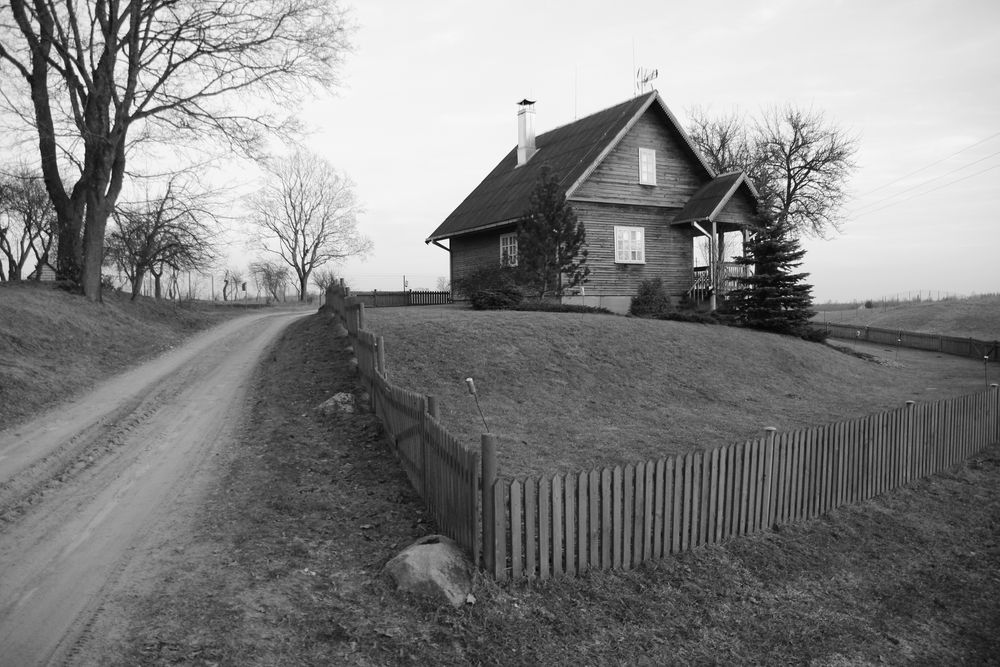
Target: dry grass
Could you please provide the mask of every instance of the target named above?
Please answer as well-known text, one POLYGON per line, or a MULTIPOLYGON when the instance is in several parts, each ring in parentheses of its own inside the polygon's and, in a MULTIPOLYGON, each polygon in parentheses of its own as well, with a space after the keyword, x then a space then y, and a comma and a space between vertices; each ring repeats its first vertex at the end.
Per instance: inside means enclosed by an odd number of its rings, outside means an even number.
POLYGON ((874 309, 859 308, 822 312, 822 306, 816 307, 820 311, 813 319, 819 322, 823 321, 961 337, 969 337, 990 341, 1000 339, 1000 295, 984 295, 975 297, 937 301, 907 302, 883 305, 877 302, 874 309))
POLYGON ((237 310, 184 306, 142 298, 132 302, 124 294, 108 291, 102 303, 94 303, 45 283, 0 283, 0 428, 16 423, 42 408, 49 407, 94 383, 177 344, 184 336, 241 313, 237 310))
POLYGON ((785 430, 826 423, 901 406, 907 400, 933 400, 982 390, 983 366, 975 361, 907 353, 888 363, 875 363, 825 346, 787 337, 719 326, 607 316, 524 312, 483 312, 453 307, 366 309, 366 327, 384 336, 390 379, 401 386, 438 397, 445 426, 463 440, 476 445, 484 428, 472 397, 468 395, 463 378, 473 376, 490 429, 503 437, 498 455, 501 474, 515 476, 576 470, 641 460, 758 437, 766 425, 785 430))
POLYGON ((201 519, 194 542, 177 555, 151 597, 131 601, 133 625, 125 645, 110 649, 104 665, 354 665, 805 664, 979 664, 993 661, 1000 650, 1000 451, 995 447, 954 472, 924 480, 863 505, 838 510, 823 518, 689 552, 628 572, 599 572, 580 578, 503 587, 482 579, 475 587, 476 604, 456 610, 397 592, 378 572, 383 563, 414 538, 432 529, 400 470, 377 437, 369 414, 347 419, 324 419, 310 409, 332 392, 351 388, 341 343, 334 344, 330 319, 319 316, 295 323, 259 374, 255 408, 240 446, 229 453, 229 470, 201 519))

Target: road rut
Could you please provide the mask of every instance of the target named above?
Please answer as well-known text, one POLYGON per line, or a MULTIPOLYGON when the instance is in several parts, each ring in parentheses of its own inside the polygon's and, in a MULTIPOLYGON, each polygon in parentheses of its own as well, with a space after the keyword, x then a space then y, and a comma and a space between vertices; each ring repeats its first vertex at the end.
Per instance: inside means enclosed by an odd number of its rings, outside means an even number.
POLYGON ((116 613, 105 603, 137 577, 150 577, 142 563, 171 543, 170 537, 197 504, 214 474, 213 457, 232 442, 243 416, 253 370, 263 353, 292 320, 308 312, 266 312, 238 318, 200 334, 175 350, 104 383, 85 396, 0 435, 0 665, 75 664, 83 659, 89 630, 101 616, 116 613))

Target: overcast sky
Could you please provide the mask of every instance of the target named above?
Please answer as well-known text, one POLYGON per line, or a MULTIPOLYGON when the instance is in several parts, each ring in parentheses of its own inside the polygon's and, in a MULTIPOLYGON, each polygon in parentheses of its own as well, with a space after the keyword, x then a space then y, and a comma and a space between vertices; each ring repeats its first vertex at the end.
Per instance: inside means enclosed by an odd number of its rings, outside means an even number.
POLYGON ((360 226, 375 242, 375 252, 367 261, 346 263, 342 273, 356 289, 400 289, 405 274, 411 288, 434 288, 438 277, 448 275, 447 252, 423 241, 516 143, 516 102, 525 97, 536 100, 536 127, 539 133, 633 97, 635 67, 659 70, 654 86, 685 127, 692 107, 723 113, 738 109, 754 115, 763 107, 788 103, 822 111, 827 119, 859 137, 858 170, 848 185, 853 198, 844 211, 842 233, 826 240, 806 239, 806 265, 817 301, 876 298, 901 294, 1000 292, 1000 3, 994 0, 896 1, 641 2, 637 1, 501 2, 366 0, 355 3, 356 52, 347 59, 340 93, 306 108, 304 116, 316 130, 307 145, 353 177, 366 210, 360 226))

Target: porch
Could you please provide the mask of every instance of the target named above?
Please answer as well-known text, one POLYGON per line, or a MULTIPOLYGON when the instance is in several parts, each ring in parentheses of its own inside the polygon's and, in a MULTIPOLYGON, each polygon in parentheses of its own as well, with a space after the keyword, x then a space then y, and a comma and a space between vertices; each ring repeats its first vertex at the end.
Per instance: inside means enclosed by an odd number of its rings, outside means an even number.
POLYGON ((691 288, 687 291, 687 295, 692 301, 699 303, 710 300, 712 296, 718 296, 723 295, 739 287, 739 279, 751 276, 751 266, 740 264, 733 262, 724 262, 707 266, 694 266, 693 271, 693 282, 691 288), (718 276, 713 276, 713 268, 718 269, 718 276))

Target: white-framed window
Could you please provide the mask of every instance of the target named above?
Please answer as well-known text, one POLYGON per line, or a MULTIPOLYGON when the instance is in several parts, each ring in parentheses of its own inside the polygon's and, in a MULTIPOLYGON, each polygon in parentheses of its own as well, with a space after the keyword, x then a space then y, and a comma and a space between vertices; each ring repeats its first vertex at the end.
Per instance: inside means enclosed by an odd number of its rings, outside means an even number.
POLYGON ((506 266, 513 267, 518 265, 518 258, 517 233, 508 233, 500 236, 500 260, 501 266, 506 266))
POLYGON ((639 162, 638 166, 639 176, 639 183, 645 185, 657 185, 656 172, 656 152, 654 149, 642 148, 638 148, 638 154, 639 162))
POLYGON ((645 263, 644 242, 644 228, 636 227, 614 226, 615 246, 615 263, 634 263, 638 264, 645 263))

